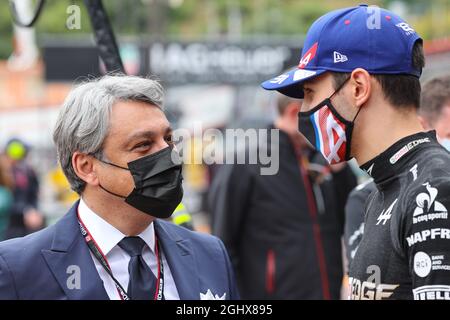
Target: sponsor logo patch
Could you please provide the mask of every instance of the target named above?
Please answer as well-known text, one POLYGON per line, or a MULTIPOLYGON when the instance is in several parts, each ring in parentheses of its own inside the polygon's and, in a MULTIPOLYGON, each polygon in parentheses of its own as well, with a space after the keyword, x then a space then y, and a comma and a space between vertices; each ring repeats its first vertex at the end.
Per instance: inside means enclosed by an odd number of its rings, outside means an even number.
POLYGON ((395 289, 400 285, 396 284, 377 284, 374 282, 366 281, 362 281, 355 278, 349 277, 350 293, 349 300, 377 300, 388 299, 393 294, 395 289))
POLYGON ((413 289, 414 299, 417 300, 450 300, 450 286, 442 285, 431 285, 427 286, 423 286, 413 289))
POLYGON ((382 212, 377 219, 377 221, 376 225, 379 225, 381 221, 384 226, 386 222, 391 218, 391 214, 394 206, 398 200, 398 199, 399 198, 395 199, 393 203, 391 204, 387 210, 383 210, 382 212))
POLYGON ((418 165, 416 164, 409 170, 413 175, 413 180, 414 182, 417 178, 418 172, 418 165))
POLYGON ((414 270, 416 274, 420 277, 425 277, 430 273, 432 264, 430 256, 424 252, 417 252, 414 256, 414 263, 413 261, 414 266, 414 270))
POLYGON ((443 239, 447 240, 450 239, 450 229, 446 228, 432 228, 434 229, 429 229, 423 230, 419 232, 416 232, 412 234, 406 238, 409 247, 417 243, 424 242, 430 240, 439 239, 443 239))
POLYGON ((372 171, 375 163, 373 163, 367 170, 366 172, 371 176, 372 176, 372 171))
POLYGON ((432 271, 450 271, 450 266, 448 262, 446 262, 445 255, 443 254, 436 254, 431 256, 432 265, 431 268, 432 271))
POLYGON ((396 153, 390 158, 390 163, 393 164, 394 164, 407 153, 418 145, 422 144, 423 143, 430 142, 429 138, 425 138, 416 140, 410 142, 404 146, 396 153))
POLYGON ((423 184, 426 188, 428 192, 423 192, 418 194, 416 198, 416 202, 417 206, 413 214, 413 224, 424 222, 432 221, 438 219, 448 219, 448 212, 445 206, 441 203, 435 200, 438 194, 438 189, 433 187, 428 183, 423 184))

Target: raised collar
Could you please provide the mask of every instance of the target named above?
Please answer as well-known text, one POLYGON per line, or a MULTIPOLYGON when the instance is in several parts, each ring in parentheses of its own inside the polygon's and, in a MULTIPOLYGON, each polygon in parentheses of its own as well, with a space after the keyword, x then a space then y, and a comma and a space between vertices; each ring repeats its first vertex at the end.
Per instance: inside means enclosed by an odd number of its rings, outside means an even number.
POLYGON ((383 152, 371 160, 360 166, 360 168, 369 174, 374 180, 377 185, 381 184, 402 172, 407 164, 413 156, 415 154, 421 150, 437 143, 435 131, 430 131, 428 132, 420 132, 403 138, 399 140, 383 152))

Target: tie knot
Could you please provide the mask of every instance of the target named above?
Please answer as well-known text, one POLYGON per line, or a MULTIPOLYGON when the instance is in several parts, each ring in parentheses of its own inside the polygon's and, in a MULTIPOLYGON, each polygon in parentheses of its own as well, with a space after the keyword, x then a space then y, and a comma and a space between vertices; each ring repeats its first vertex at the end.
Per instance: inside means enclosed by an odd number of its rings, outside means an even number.
POLYGON ((141 255, 146 242, 139 237, 134 237, 136 236, 132 237, 126 237, 121 240, 118 245, 121 248, 128 253, 131 257, 141 255))

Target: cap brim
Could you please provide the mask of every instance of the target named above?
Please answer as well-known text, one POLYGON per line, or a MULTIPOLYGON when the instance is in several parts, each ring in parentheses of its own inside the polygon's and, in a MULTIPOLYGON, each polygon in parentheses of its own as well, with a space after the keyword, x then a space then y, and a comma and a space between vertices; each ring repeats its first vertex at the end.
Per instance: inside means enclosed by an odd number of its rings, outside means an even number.
POLYGON ((272 79, 266 81, 261 84, 262 87, 267 90, 276 90, 285 95, 290 97, 302 99, 304 96, 303 90, 300 84, 307 80, 311 79, 327 71, 328 70, 312 70, 300 69, 296 68, 288 72, 282 74, 272 79))

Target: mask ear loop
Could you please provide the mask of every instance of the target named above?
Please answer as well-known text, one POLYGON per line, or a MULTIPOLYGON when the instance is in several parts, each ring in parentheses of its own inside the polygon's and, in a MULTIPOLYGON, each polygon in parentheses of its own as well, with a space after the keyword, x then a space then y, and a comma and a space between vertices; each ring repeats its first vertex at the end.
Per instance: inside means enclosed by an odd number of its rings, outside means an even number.
MULTIPOLYGON (((350 124, 352 129, 350 135, 351 136, 346 138, 350 141, 354 126, 355 121, 360 112, 362 108, 362 105, 358 110, 355 116, 351 122, 350 124)), ((347 160, 351 159, 350 158, 350 153, 351 145, 347 148, 345 158, 347 160)), ((346 134, 347 136, 347 131, 346 134)))
MULTIPOLYGON (((93 156, 94 158, 103 163, 106 164, 122 169, 130 171, 130 169, 128 168, 122 167, 118 165, 105 161, 96 157, 94 154, 90 153, 89 155, 93 156)), ((120 195, 115 193, 108 190, 99 183, 99 187, 106 192, 117 197, 124 199, 125 199, 128 197, 120 195)))
POLYGON ((351 77, 352 76, 348 76, 344 81, 333 93, 328 99, 330 99, 339 91, 340 91, 351 77))
MULTIPOLYGON (((343 88, 343 87, 351 77, 352 76, 348 76, 344 82, 340 85, 328 99, 330 99, 331 101, 331 99, 337 92, 343 88)), ((354 123, 362 108, 362 105, 358 110, 355 116, 352 121, 352 125, 354 123)))
POLYGON ((97 156, 96 155, 95 153, 88 153, 88 155, 89 155, 101 162, 105 164, 106 164, 125 170, 130 171, 130 169, 126 167, 123 167, 107 161, 105 161, 101 159, 97 156))
POLYGON ((97 159, 101 162, 115 167, 125 170, 130 171, 130 170, 131 169, 127 168, 117 165, 113 163, 108 162, 100 159, 97 159))
POLYGON ((124 199, 128 198, 123 196, 110 191, 105 188, 100 184, 99 183, 99 187, 106 192, 114 196, 124 199))
POLYGON ((354 123, 362 108, 362 105, 361 105, 358 110, 353 120, 352 119, 352 123, 354 123))

